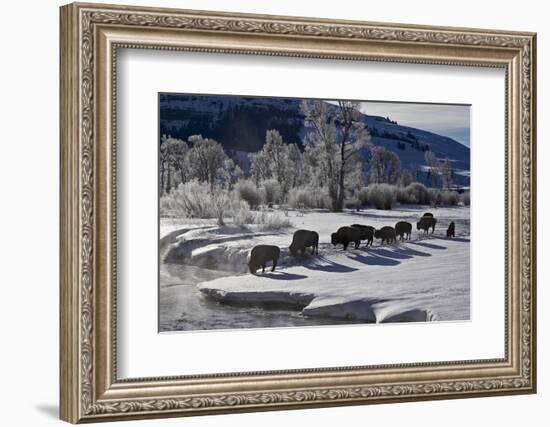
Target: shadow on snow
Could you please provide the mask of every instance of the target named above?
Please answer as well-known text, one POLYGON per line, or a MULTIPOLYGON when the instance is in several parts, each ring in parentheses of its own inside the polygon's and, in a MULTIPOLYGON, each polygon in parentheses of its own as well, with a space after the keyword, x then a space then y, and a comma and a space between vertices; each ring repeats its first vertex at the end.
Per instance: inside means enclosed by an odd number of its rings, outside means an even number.
POLYGON ((267 272, 262 274, 258 274, 258 276, 269 279, 280 280, 299 280, 307 278, 308 276, 292 273, 288 273, 284 271, 278 270, 277 270, 273 272, 267 272))
POLYGON ((412 241, 409 243, 416 245, 432 249, 443 250, 447 249, 447 247, 431 243, 428 243, 424 241, 412 241))
POLYGON ((314 257, 308 262, 302 265, 306 268, 317 271, 322 271, 334 273, 345 273, 355 271, 358 269, 340 264, 328 259, 321 255, 319 255, 314 257))
POLYGON ((461 237, 452 237, 448 238, 448 237, 437 236, 433 236, 434 239, 437 239, 447 241, 454 241, 458 242, 469 243, 470 241, 470 239, 469 238, 461 237))
POLYGON ((356 253, 348 255, 349 258, 355 261, 360 262, 366 265, 391 266, 395 266, 401 263, 395 259, 381 256, 373 252, 369 252, 365 254, 363 253, 356 253))

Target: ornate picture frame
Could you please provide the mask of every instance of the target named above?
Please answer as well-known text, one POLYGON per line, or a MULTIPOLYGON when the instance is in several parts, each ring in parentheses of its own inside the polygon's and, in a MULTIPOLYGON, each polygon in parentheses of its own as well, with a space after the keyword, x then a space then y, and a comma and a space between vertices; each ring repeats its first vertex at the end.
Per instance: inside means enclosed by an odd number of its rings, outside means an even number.
POLYGON ((532 393, 536 390, 536 35, 531 33, 346 21, 76 3, 61 7, 60 68, 61 201, 60 210, 60 351, 61 419, 72 423, 299 408, 532 393), (506 74, 505 103, 506 107, 505 224, 505 358, 498 359, 295 370, 172 377, 117 379, 116 289, 117 245, 116 222, 116 61, 119 48, 165 50, 421 64, 462 65, 503 68, 506 74))

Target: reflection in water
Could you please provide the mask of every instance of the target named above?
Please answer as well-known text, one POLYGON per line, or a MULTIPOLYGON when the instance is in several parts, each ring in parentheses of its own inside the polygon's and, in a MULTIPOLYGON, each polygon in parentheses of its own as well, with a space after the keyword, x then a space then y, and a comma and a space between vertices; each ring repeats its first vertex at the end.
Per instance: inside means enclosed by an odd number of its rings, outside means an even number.
POLYGON ((293 310, 271 309, 256 307, 235 307, 211 301, 203 296, 196 286, 198 283, 236 274, 232 273, 206 269, 193 266, 161 263, 160 279, 161 283, 159 308, 160 312, 159 332, 218 329, 283 327, 294 326, 330 325, 356 323, 350 320, 343 320, 327 318, 310 318, 302 316, 300 312, 293 310))

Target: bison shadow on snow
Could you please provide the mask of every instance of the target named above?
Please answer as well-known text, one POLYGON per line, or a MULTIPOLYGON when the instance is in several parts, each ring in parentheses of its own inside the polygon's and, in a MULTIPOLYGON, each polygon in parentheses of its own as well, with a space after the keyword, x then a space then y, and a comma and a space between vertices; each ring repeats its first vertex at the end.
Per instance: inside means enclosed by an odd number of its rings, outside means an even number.
POLYGON ((469 238, 461 237, 453 237, 435 236, 432 238, 446 241, 462 242, 463 243, 470 243, 470 239, 469 238))
POLYGON ((431 243, 429 243, 422 241, 411 241, 408 243, 412 244, 428 248, 432 249, 443 250, 448 249, 447 247, 431 243))
POLYGON ((389 257, 392 257, 398 259, 408 259, 416 256, 427 257, 433 256, 429 253, 420 251, 412 248, 406 247, 396 247, 392 249, 386 248, 376 248, 375 251, 378 255, 389 257))
POLYGON ((369 248, 369 251, 362 251, 361 253, 351 252, 348 254, 348 258, 368 265, 391 266, 395 266, 401 263, 401 260, 410 259, 417 256, 428 257, 433 255, 410 248, 396 247, 379 247, 369 248))
POLYGON ((366 265, 375 266, 395 266, 400 265, 401 261, 395 259, 381 256, 371 251, 367 252, 361 253, 350 253, 347 257, 355 261, 360 262, 366 265))
POLYGON ((321 255, 311 259, 311 261, 304 263, 303 266, 308 269, 316 271, 321 271, 333 273, 345 273, 352 272, 357 270, 357 268, 350 267, 340 264, 328 259, 321 255))

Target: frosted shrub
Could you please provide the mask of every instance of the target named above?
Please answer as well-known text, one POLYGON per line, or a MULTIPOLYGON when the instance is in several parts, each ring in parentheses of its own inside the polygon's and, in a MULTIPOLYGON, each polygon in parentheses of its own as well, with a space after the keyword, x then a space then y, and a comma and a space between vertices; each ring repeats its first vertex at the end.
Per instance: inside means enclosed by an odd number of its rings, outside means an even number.
POLYGON ((225 225, 224 217, 228 210, 231 206, 231 200, 229 191, 223 188, 219 187, 213 190, 211 197, 212 203, 211 207, 214 213, 217 218, 217 223, 221 226, 225 225))
POLYGON ((263 231, 275 231, 290 227, 293 225, 288 218, 280 213, 276 213, 263 211, 256 214, 255 222, 259 225, 259 229, 263 231))
POLYGON ((330 209, 332 204, 332 202, 327 192, 323 190, 319 189, 313 189, 313 197, 315 205, 316 208, 323 209, 330 209))
POLYGON ((431 188, 429 189, 430 197, 430 201, 431 205, 436 207, 442 205, 442 192, 439 190, 435 188, 431 188))
POLYGON ((241 206, 233 210, 233 225, 238 226, 252 225, 253 224, 258 225, 258 229, 262 231, 274 231, 284 229, 292 226, 292 224, 288 218, 282 213, 277 212, 261 211, 257 212, 251 211, 247 204, 245 203, 246 206, 241 206))
POLYGON ((364 187, 357 192, 357 196, 359 200, 361 205, 365 205, 369 204, 368 197, 368 191, 367 187, 364 187))
POLYGON ((289 191, 288 202, 289 206, 294 209, 309 208, 313 208, 314 203, 313 198, 310 191, 303 189, 294 188, 289 191))
POLYGON ((461 195, 460 200, 464 206, 470 206, 470 191, 466 191, 461 195))
POLYGON ((367 198, 368 202, 376 207, 376 209, 382 209, 389 210, 393 207, 396 202, 397 198, 397 194, 396 187, 388 184, 372 184, 367 187, 367 198))
POLYGON ((454 206, 458 205, 459 199, 459 194, 453 191, 442 191, 441 194, 441 204, 443 205, 450 206, 454 206))
POLYGON ((211 194, 209 184, 198 182, 197 180, 193 180, 180 185, 168 194, 162 196, 160 202, 161 216, 169 215, 170 216, 188 218, 209 218, 216 217, 219 212, 215 207, 211 194))
POLYGON ((427 205, 431 203, 431 196, 429 191, 423 184, 419 183, 413 183, 409 185, 400 191, 400 196, 403 201, 400 200, 400 203, 419 204, 427 205))
POLYGON ((406 187, 399 187, 395 190, 397 191, 396 195, 397 199, 397 202, 401 204, 417 204, 417 200, 416 195, 412 193, 414 192, 408 191, 407 191, 406 187))
POLYGON ((263 203, 267 205, 278 203, 280 199, 281 195, 281 188, 278 182, 274 179, 263 181, 261 188, 262 192, 263 203))
POLYGON ((253 182, 246 180, 242 180, 237 183, 236 188, 237 193, 241 199, 247 202, 250 208, 254 209, 258 207, 261 201, 261 196, 256 186, 253 182))
POLYGON ((174 208, 174 202, 173 198, 168 195, 163 195, 165 196, 161 196, 159 210, 160 208, 160 216, 164 218, 168 218, 177 217, 177 213, 174 208))
POLYGON ((238 204, 232 208, 233 213, 232 218, 233 216, 233 224, 237 226, 243 226, 247 224, 253 224, 255 220, 255 216, 253 212, 249 209, 248 203, 241 200, 239 204, 238 204))
POLYGON ((344 207, 348 209, 357 209, 357 211, 362 204, 358 197, 350 197, 346 199, 344 203, 344 207))
POLYGON ((325 191, 317 188, 294 188, 289 191, 288 200, 288 205, 294 209, 300 209, 304 208, 308 209, 323 208, 330 208, 331 204, 330 198, 328 196, 325 191))

